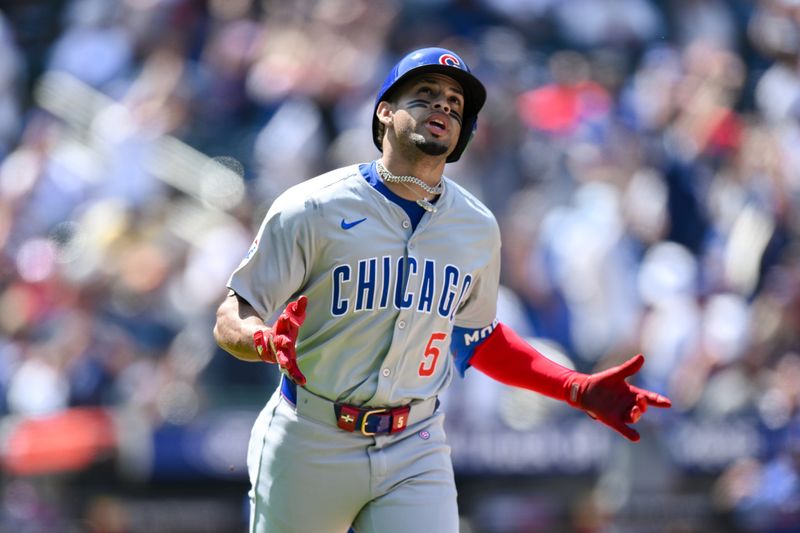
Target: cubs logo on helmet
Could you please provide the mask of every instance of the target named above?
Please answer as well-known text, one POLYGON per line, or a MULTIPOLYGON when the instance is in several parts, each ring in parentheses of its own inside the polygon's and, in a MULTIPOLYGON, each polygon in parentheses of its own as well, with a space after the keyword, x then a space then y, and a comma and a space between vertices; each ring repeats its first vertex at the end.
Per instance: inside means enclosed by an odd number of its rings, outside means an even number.
POLYGON ((439 63, 445 65, 453 66, 461 68, 461 63, 459 59, 455 55, 451 54, 444 54, 439 57, 439 63))

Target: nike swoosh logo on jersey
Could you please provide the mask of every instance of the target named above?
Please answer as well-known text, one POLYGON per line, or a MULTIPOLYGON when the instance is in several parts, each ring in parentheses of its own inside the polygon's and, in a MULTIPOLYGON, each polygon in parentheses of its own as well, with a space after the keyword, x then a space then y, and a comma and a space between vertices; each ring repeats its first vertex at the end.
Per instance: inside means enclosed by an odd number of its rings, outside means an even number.
POLYGON ((344 218, 341 221, 341 228, 345 230, 351 229, 353 227, 367 220, 366 216, 365 218, 360 219, 352 222, 346 222, 344 218))

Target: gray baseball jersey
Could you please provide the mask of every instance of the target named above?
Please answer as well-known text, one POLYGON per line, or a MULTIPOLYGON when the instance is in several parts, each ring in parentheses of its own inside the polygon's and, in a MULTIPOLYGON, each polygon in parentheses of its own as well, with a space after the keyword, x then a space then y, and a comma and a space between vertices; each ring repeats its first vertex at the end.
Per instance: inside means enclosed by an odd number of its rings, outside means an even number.
POLYGON ((297 350, 299 367, 308 380, 306 389, 322 397, 350 404, 392 407, 437 395, 450 382, 454 367, 449 352, 453 327, 484 328, 495 320, 500 263, 500 232, 493 214, 469 192, 444 176, 445 190, 436 203, 437 211, 425 214, 414 231, 405 211, 368 183, 355 165, 329 172, 288 189, 272 205, 247 256, 229 280, 229 287, 251 304, 265 321, 289 301, 304 293, 308 298, 307 317, 298 335, 297 350))

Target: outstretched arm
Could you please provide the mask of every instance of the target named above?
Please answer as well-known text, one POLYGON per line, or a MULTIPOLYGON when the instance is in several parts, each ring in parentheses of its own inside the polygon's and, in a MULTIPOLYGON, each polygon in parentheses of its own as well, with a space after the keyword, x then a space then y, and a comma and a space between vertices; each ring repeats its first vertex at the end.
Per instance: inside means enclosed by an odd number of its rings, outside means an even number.
POLYGON ((638 421, 648 406, 667 408, 671 406, 671 401, 662 395, 630 385, 624 380, 637 372, 645 362, 641 353, 621 365, 595 374, 585 374, 568 369, 545 357, 523 340, 509 327, 499 324, 494 330, 477 348, 469 361, 472 366, 489 376, 503 383, 535 391, 553 398, 568 402, 572 406, 583 410, 632 441, 638 441, 640 437, 638 432, 627 425, 638 421))
POLYGON ((306 381, 297 364, 295 345, 300 327, 304 321, 307 298, 303 295, 296 301, 290 302, 272 327, 267 327, 251 305, 232 290, 217 310, 217 318, 214 330, 214 337, 219 346, 237 358, 247 361, 260 361, 279 364, 282 371, 298 384, 303 385, 306 381))

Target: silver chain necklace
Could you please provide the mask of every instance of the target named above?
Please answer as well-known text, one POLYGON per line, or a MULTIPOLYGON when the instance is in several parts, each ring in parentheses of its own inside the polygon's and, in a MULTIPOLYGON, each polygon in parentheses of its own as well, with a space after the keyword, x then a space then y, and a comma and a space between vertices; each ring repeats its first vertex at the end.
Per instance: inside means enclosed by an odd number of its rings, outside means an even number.
MULTIPOLYGON (((427 211, 433 213, 437 212, 437 208, 425 197, 423 197, 416 200, 417 204, 427 211)), ((400 183, 407 188, 413 193, 419 196, 420 194, 417 190, 413 189, 409 183, 404 182, 400 183)))
MULTIPOLYGON (((418 186, 430 194, 439 195, 443 193, 444 189, 444 182, 442 181, 435 186, 430 186, 422 180, 414 176, 406 175, 400 176, 396 176, 390 173, 385 167, 379 159, 376 163, 376 167, 379 174, 384 181, 392 183, 401 183, 413 191, 408 184, 412 183, 418 186)), ((426 198, 417 199, 415 202, 428 212, 436 212, 437 208, 426 198)))

